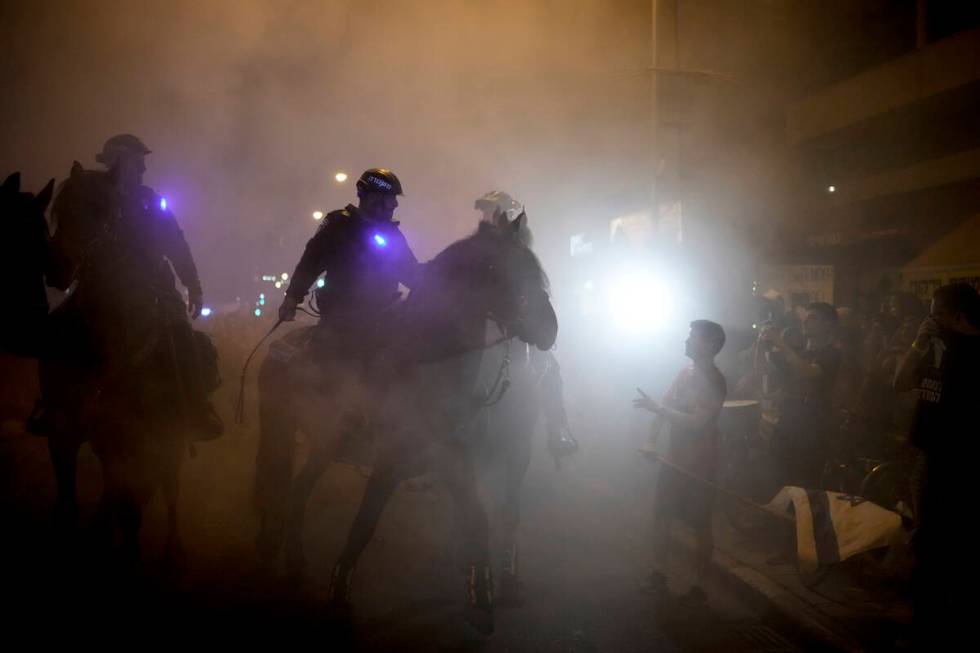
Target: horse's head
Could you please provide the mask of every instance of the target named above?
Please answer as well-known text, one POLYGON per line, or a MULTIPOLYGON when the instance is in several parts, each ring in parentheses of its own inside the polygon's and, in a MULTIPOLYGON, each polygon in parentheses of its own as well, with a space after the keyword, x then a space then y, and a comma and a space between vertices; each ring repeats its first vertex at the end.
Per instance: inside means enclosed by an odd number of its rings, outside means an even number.
MULTIPOLYGON (((118 166, 106 171, 86 170, 76 161, 72 166, 69 177, 59 187, 52 209, 52 216, 58 230, 62 232, 60 239, 67 242, 72 250, 86 247, 92 239, 105 231, 106 225, 118 204, 118 195, 116 188, 119 173, 118 166)), ((70 253, 77 254, 77 250, 70 253)))
POLYGON ((551 349, 557 337, 557 318, 549 299, 547 278, 537 258, 521 239, 526 218, 523 213, 512 221, 505 219, 488 223, 481 223, 474 235, 451 246, 430 263, 437 270, 441 269, 463 289, 468 303, 497 323, 507 335, 512 335, 543 350, 551 349))
POLYGON ((47 256, 48 234, 45 212, 52 195, 54 184, 52 179, 38 195, 21 191, 20 173, 13 173, 0 186, 0 251, 0 290, 6 298, 12 320, 5 320, 0 329, 2 333, 2 348, 24 353, 31 348, 26 341, 36 335, 38 326, 49 311, 44 281, 47 256))
MULTIPOLYGON (((44 215, 53 193, 54 183, 53 178, 37 195, 21 191, 21 178, 19 172, 15 172, 7 177, 0 188, 0 213, 3 217, 3 223, 2 228, 18 235, 25 227, 33 233, 41 231, 46 233, 46 228, 40 230, 38 225, 45 225, 44 215)), ((23 247, 26 243, 20 242, 18 246, 23 247)), ((43 237, 40 242, 43 247, 44 241, 43 237)))
POLYGON ((42 282, 48 233, 45 217, 45 211, 51 199, 55 180, 50 181, 38 195, 21 191, 20 173, 12 173, 0 187, 0 232, 4 243, 2 259, 4 284, 16 278, 18 285, 33 287, 42 282), (25 274, 30 275, 31 279, 24 279, 25 274))

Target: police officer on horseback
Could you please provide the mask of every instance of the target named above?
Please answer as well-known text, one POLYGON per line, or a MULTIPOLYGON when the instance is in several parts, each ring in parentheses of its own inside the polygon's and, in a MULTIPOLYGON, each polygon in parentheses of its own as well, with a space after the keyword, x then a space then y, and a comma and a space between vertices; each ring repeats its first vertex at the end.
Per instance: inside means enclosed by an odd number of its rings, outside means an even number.
POLYGON ((333 335, 340 333, 355 334, 362 343, 366 334, 375 328, 382 313, 400 297, 399 284, 411 288, 418 273, 419 264, 393 216, 403 189, 397 176, 388 169, 373 168, 364 172, 357 182, 358 206, 349 205, 326 216, 308 243, 294 271, 278 314, 282 321, 293 321, 299 305, 316 281, 315 301, 322 326, 328 326, 333 335))
POLYGON ((140 273, 148 275, 147 281, 154 292, 161 316, 167 323, 167 335, 171 340, 177 380, 185 400, 186 417, 197 439, 211 439, 223 433, 223 425, 210 403, 208 395, 214 389, 202 365, 202 347, 188 320, 200 317, 203 306, 203 293, 196 266, 186 239, 165 199, 143 183, 143 176, 146 170, 145 158, 151 151, 140 139, 131 134, 119 134, 108 139, 95 159, 107 168, 116 170, 119 201, 119 219, 114 226, 118 238, 122 239, 133 254, 141 259, 140 273), (187 303, 177 290, 171 267, 187 291, 187 303))

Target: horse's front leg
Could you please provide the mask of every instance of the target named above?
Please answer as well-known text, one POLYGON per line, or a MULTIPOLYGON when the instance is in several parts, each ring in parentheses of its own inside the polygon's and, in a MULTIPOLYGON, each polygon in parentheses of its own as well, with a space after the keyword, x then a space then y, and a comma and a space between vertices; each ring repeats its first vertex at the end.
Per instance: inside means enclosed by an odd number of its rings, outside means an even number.
POLYGON ((302 469, 293 482, 289 503, 289 513, 287 519, 284 554, 287 573, 291 575, 301 574, 306 565, 306 559, 304 554, 302 541, 304 529, 306 509, 310 497, 318 481, 336 455, 336 440, 335 433, 325 432, 313 442, 311 451, 302 469))
POLYGON ((468 623, 483 634, 491 634, 494 630, 494 590, 489 548, 489 522, 484 508, 479 498, 475 473, 469 451, 460 445, 454 444, 445 449, 444 477, 451 495, 456 503, 456 512, 461 523, 466 569, 466 586, 464 615, 468 623))
POLYGON ((503 503, 500 508, 499 525, 499 541, 501 549, 501 569, 499 605, 506 607, 518 607, 524 603, 518 574, 519 570, 518 540, 517 533, 520 522, 520 507, 523 484, 530 463, 534 425, 529 428, 525 427, 509 442, 505 453, 506 475, 503 503))
POLYGON ((351 526, 345 547, 333 569, 328 594, 329 604, 336 609, 345 609, 349 607, 352 578, 358 559, 373 537, 382 513, 397 486, 403 481, 419 473, 421 469, 422 452, 409 447, 403 447, 387 455, 377 464, 368 480, 357 514, 351 526))

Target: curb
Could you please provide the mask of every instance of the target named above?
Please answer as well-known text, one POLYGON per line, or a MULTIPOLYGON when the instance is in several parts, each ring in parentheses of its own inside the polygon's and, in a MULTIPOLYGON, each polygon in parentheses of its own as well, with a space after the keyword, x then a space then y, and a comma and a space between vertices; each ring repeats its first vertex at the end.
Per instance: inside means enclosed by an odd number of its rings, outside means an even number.
MULTIPOLYGON (((712 567, 726 584, 749 602, 770 611, 789 627, 806 637, 822 644, 826 649, 851 653, 863 652, 867 649, 847 633, 845 628, 758 570, 741 562, 716 546, 711 561, 712 567)), ((673 532, 672 539, 686 549, 693 551, 695 546, 694 538, 687 533, 673 532)))

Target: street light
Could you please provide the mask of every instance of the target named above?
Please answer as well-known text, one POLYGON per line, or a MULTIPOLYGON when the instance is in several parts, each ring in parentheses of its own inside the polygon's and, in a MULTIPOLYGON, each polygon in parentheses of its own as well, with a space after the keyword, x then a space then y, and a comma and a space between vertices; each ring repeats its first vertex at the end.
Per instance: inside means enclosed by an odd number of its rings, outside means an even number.
POLYGON ((836 188, 834 185, 830 185, 829 187, 828 185, 827 191, 830 193, 834 193, 836 192, 836 188))
POLYGON ((339 172, 335 174, 335 180, 339 183, 343 183, 348 179, 348 175, 343 172, 339 172))
POLYGON ((312 215, 313 219, 318 221, 323 219, 324 215, 325 214, 321 211, 317 210, 318 211, 314 211, 312 215))

